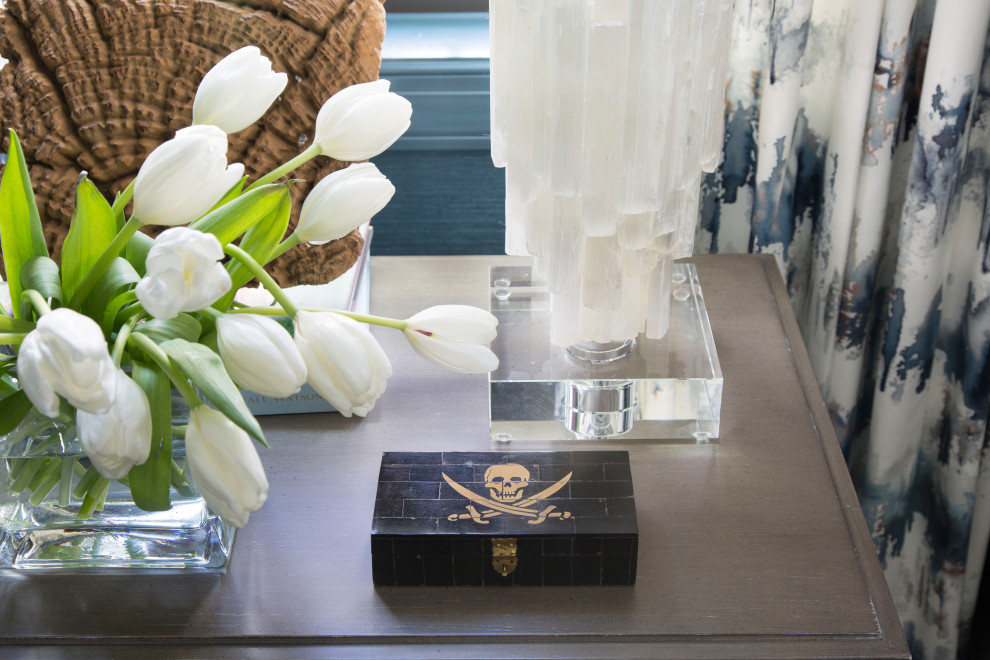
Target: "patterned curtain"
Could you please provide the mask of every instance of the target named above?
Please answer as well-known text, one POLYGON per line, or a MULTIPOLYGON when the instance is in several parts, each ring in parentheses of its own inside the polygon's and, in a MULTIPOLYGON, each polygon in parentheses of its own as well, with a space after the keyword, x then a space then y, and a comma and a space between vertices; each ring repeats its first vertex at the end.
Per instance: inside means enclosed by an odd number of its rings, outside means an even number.
POLYGON ((963 658, 990 532, 990 457, 986 423, 990 406, 990 216, 986 205, 990 172, 990 52, 987 39, 990 0, 736 0, 723 167, 706 181, 697 252, 760 252, 774 254, 781 268, 909 643, 916 658, 963 658))

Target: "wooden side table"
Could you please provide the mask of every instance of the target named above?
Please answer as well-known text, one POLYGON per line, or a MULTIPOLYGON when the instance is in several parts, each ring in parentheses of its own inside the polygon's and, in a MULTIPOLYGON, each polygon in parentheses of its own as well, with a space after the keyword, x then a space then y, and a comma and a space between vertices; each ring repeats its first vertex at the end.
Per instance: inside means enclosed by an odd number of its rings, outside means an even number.
MULTIPOLYGON (((382 451, 489 451, 486 378, 448 373, 416 356, 398 332, 376 329, 396 372, 376 408, 364 421, 323 414, 261 418, 272 449, 261 452, 271 484, 270 499, 239 534, 227 574, 0 575, 0 657, 84 657, 357 658, 368 657, 767 658, 910 658, 909 652, 774 260, 769 256, 721 255, 696 257, 725 380, 720 441, 713 445, 611 442, 630 453, 640 528, 638 581, 634 587, 488 588, 373 588, 368 537, 382 451)), ((487 269, 492 263, 512 263, 508 257, 385 257, 372 261, 372 312, 404 317, 435 303, 487 304, 487 269)), ((587 442, 563 441, 556 448, 586 448, 587 442)))

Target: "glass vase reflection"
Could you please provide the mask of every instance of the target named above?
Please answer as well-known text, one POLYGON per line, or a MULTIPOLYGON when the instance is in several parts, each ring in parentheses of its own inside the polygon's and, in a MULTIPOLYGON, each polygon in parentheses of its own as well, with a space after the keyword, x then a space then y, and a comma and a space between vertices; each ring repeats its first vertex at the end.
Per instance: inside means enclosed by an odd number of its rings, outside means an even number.
MULTIPOLYGON (((170 490, 171 507, 165 511, 145 511, 135 505, 127 484, 111 480, 104 501, 88 517, 80 518, 78 513, 89 504, 71 491, 78 490, 89 463, 79 447, 71 421, 57 424, 33 412, 15 429, 0 440, 0 568, 28 570, 155 569, 222 569, 229 561, 236 530, 209 511, 193 483, 175 467, 170 490)), ((173 446, 173 458, 181 463, 183 448, 180 441, 173 446)))

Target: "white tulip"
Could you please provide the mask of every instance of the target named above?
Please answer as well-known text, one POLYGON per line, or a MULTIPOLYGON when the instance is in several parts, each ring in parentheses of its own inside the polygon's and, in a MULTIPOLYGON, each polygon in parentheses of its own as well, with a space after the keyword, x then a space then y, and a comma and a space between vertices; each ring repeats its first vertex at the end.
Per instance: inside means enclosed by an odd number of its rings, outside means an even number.
POLYGON ((409 128, 412 109, 411 104, 403 97, 388 91, 390 83, 386 79, 349 86, 332 96, 323 105, 317 116, 315 142, 320 146, 323 153, 339 160, 350 161, 361 161, 378 155, 394 143, 409 128))
POLYGON ((246 46, 231 53, 218 62, 203 78, 197 90, 193 105, 193 124, 215 125, 227 133, 235 133, 255 123, 269 108, 286 87, 288 79, 286 73, 277 73, 272 70, 271 61, 254 46, 246 46))
POLYGON ((303 203, 295 234, 301 241, 319 245, 343 237, 378 213, 390 200, 395 192, 394 186, 371 162, 352 165, 342 170, 333 172, 316 184, 303 203))
POLYGON ((105 413, 95 413, 79 410, 76 416, 79 442, 100 474, 108 479, 119 479, 125 476, 132 466, 144 463, 148 459, 151 445, 152 425, 150 406, 144 390, 118 368, 115 380, 115 395, 113 403, 105 413))
POLYGON ((385 389, 387 379, 391 374, 391 366, 383 350, 365 326, 347 317, 330 312, 315 312, 299 311, 295 317, 295 341, 307 366, 310 385, 346 417, 353 415, 366 416, 385 389))
POLYGON ((217 320, 217 341, 220 355, 231 378, 241 387, 263 395, 280 398, 289 396, 299 391, 307 376, 306 365, 289 332, 272 318, 254 314, 227 314, 217 320))
POLYGON ((210 509, 226 522, 237 527, 243 527, 248 521, 250 512, 259 509, 266 500, 269 487, 260 458, 255 447, 247 433, 221 413, 204 405, 199 405, 190 412, 185 441, 188 466, 197 487, 210 509))
POLYGON ((183 227, 174 227, 163 232, 157 237, 146 258, 146 276, 136 285, 135 292, 144 309, 157 319, 172 319, 180 312, 196 311, 208 307, 228 291, 232 285, 230 276, 219 261, 224 256, 223 249, 214 235, 183 227))
POLYGON ((91 319, 67 308, 60 308, 42 316, 38 321, 36 328, 27 335, 19 348, 17 360, 17 372, 19 383, 34 406, 47 417, 57 417, 59 410, 58 394, 62 396, 77 409, 95 413, 107 412, 114 400, 116 372, 100 327, 91 319))
POLYGON ((416 352, 431 361, 450 370, 466 373, 486 373, 498 368, 498 359, 488 346, 496 336, 497 319, 491 314, 478 308, 464 305, 439 305, 424 310, 408 319, 404 334, 416 352))
POLYGON ((200 217, 212 208, 242 177, 244 169, 241 163, 227 164, 227 136, 221 129, 211 125, 184 127, 171 139, 158 146, 143 163, 134 181, 133 214, 142 224, 167 225, 184 225, 200 217))

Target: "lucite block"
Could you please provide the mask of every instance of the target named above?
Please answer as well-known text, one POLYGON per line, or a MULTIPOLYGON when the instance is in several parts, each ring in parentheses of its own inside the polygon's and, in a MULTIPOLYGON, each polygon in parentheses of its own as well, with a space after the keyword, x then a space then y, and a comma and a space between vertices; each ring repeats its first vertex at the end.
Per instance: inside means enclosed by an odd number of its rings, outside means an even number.
POLYGON ((499 368, 489 375, 492 441, 501 442, 623 438, 631 440, 708 442, 718 437, 723 381, 697 271, 692 264, 675 263, 671 273, 670 328, 662 339, 650 339, 640 333, 626 357, 599 363, 581 359, 550 342, 551 298, 544 281, 529 267, 496 267, 491 269, 490 310, 499 319, 498 335, 491 347, 500 360, 499 368))

